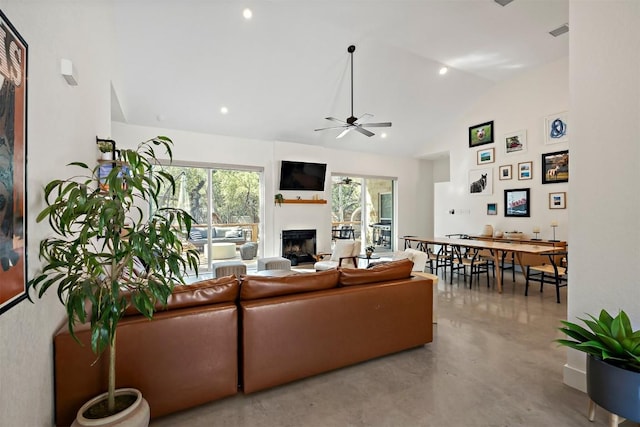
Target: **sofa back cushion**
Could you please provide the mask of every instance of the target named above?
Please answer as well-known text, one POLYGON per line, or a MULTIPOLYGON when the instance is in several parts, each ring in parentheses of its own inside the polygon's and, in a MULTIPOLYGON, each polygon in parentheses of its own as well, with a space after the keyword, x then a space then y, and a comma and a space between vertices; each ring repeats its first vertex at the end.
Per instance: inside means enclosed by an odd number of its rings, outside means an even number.
POLYGON ((407 258, 402 260, 394 261, 377 265, 369 269, 341 268, 337 269, 340 273, 339 282, 340 286, 347 286, 358 285, 409 278, 413 267, 413 262, 407 258))
MULTIPOLYGON (((232 275, 219 278, 206 280, 187 285, 175 285, 172 293, 168 298, 166 307, 160 303, 156 304, 156 311, 177 309, 228 302, 233 302, 237 300, 239 293, 239 282, 236 276, 232 275)), ((129 305, 125 311, 125 315, 135 315, 140 314, 133 305, 129 305)))
POLYGON ((296 274, 290 276, 280 277, 245 276, 241 285, 240 300, 250 300, 299 293, 315 291, 334 288, 338 285, 339 272, 336 270, 326 270, 321 272, 296 274))

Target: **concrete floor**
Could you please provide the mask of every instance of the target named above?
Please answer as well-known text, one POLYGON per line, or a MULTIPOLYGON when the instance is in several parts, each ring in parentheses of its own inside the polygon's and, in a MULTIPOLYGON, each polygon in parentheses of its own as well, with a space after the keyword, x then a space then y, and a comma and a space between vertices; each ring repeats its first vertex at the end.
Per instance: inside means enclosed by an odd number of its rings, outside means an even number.
POLYGON ((562 304, 556 304, 554 288, 546 285, 543 295, 535 291, 525 298, 522 277, 518 277, 516 284, 505 278, 504 294, 500 294, 484 285, 471 290, 461 282, 450 285, 440 280, 438 296, 438 324, 434 326, 434 342, 424 346, 250 395, 238 395, 153 421, 151 427, 178 426, 201 427, 208 426, 316 426, 320 427, 345 426, 607 426, 608 416, 603 409, 598 409, 595 422, 591 423, 586 419, 587 395, 562 384, 562 371, 566 351, 552 341, 562 335, 556 329, 566 316, 566 287, 561 291, 562 304))

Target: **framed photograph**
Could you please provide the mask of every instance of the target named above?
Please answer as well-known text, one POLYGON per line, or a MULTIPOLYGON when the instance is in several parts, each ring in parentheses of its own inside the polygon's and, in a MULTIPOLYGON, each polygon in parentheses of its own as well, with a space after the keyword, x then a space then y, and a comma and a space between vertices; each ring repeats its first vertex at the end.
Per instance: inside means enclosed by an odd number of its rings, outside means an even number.
POLYGON ((568 141, 568 130, 567 126, 568 116, 568 112, 562 112, 545 117, 544 126, 545 144, 554 144, 568 141))
POLYGON ((527 180, 532 179, 532 174, 533 162, 529 161, 530 162, 522 162, 518 164, 518 180, 527 180))
POLYGON ((569 153, 567 149, 563 151, 560 151, 542 154, 542 184, 569 182, 569 153))
POLYGON ((549 193, 549 209, 566 209, 566 192, 556 192, 554 193, 549 193))
POLYGON ((497 203, 488 203, 487 206, 487 215, 497 215, 497 203))
POLYGON ((512 178, 512 165, 504 165, 499 167, 499 179, 502 180, 511 180, 512 178))
POLYGON ((482 169, 472 170, 469 173, 469 186, 471 195, 491 195, 493 187, 492 178, 492 171, 491 167, 486 169, 482 169))
POLYGON ((492 163, 495 161, 495 149, 493 148, 488 148, 490 149, 478 150, 477 155, 477 164, 479 165, 483 164, 492 163))
POLYGON ((0 189, 2 224, 0 230, 0 313, 4 312, 26 298, 27 263, 25 255, 27 251, 26 161, 27 145, 27 88, 28 78, 27 73, 28 45, 5 15, 0 10, 0 26, 3 32, 6 59, 4 68, 0 67, 3 83, 0 90, 0 135, 2 135, 0 147, 0 189))
POLYGON ((530 188, 525 188, 523 189, 516 189, 504 190, 504 213, 505 217, 530 217, 530 188))
POLYGON ((469 127, 469 147, 474 147, 495 142, 494 139, 493 121, 488 122, 469 127))
POLYGON ((527 137, 526 130, 521 130, 509 134, 505 134, 503 142, 504 146, 504 150, 505 154, 521 153, 526 152, 527 148, 527 137))

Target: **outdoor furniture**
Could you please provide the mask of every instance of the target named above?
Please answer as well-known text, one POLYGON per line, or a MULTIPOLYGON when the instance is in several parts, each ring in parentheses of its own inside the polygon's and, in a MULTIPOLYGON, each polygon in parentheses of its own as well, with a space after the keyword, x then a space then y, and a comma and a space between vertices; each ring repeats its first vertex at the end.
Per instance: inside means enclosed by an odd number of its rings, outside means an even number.
POLYGON ((257 243, 253 242, 249 242, 242 244, 239 248, 242 261, 243 260, 250 260, 256 257, 257 255, 258 246, 257 243))
MULTIPOLYGON (((211 243, 210 247, 211 259, 225 259, 234 258, 236 254, 236 243, 211 243)), ((205 258, 208 256, 207 245, 205 245, 205 258)))
POLYGON ((259 258, 257 262, 257 271, 270 270, 291 270, 291 260, 281 257, 271 257, 269 258, 259 258))
POLYGON ((212 264, 212 273, 214 278, 218 278, 226 276, 234 275, 237 277, 239 277, 246 274, 247 269, 245 264, 240 261, 225 261, 221 262, 216 262, 212 264))

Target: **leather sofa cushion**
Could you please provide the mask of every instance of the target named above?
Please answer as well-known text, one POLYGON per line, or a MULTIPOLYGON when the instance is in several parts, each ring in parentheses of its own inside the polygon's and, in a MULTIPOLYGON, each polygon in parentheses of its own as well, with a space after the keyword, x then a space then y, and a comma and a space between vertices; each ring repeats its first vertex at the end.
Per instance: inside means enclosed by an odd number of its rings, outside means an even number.
POLYGON ((338 270, 340 274, 339 283, 342 286, 347 286, 358 285, 409 278, 413 267, 413 262, 407 258, 402 260, 393 261, 375 266, 369 269, 339 268, 338 270))
MULTIPOLYGON (((166 307, 159 303, 155 306, 157 311, 179 309, 204 305, 236 301, 239 293, 239 282, 235 275, 231 275, 213 279, 205 280, 187 285, 178 285, 174 286, 172 294, 168 298, 166 307)), ((140 314, 134 306, 130 305, 125 311, 125 315, 135 315, 140 314)))
POLYGON ((242 282, 240 294, 240 300, 250 300, 299 293, 315 291, 334 288, 338 285, 339 272, 335 269, 321 272, 298 274, 282 277, 245 276, 242 282))

